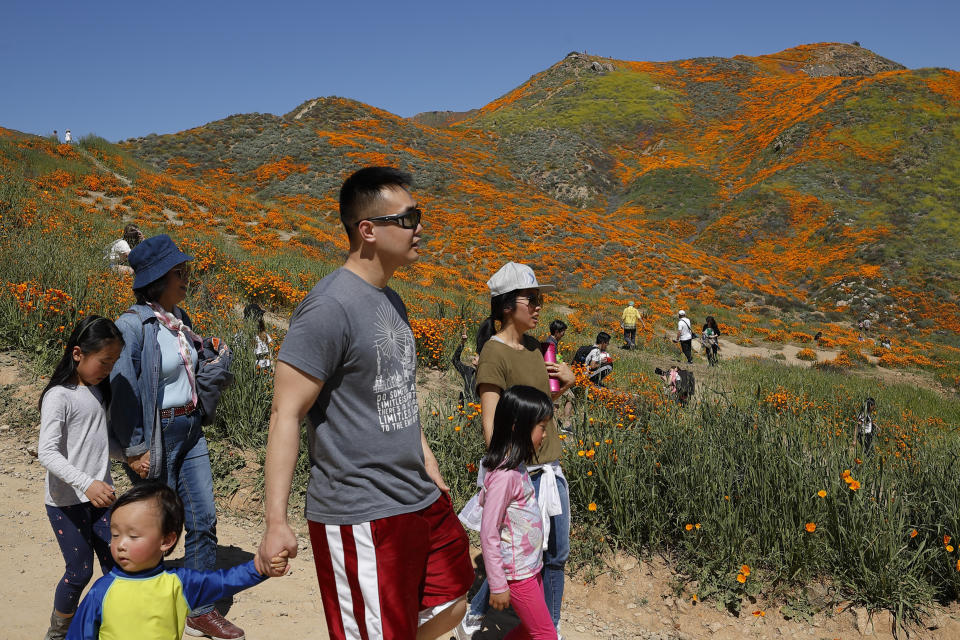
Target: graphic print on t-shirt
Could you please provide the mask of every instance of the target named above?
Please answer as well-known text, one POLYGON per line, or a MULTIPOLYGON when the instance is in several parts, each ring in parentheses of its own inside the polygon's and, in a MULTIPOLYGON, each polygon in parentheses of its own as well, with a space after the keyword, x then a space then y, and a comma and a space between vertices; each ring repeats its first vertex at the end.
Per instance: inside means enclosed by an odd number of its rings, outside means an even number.
POLYGON ((383 303, 377 310, 374 324, 377 355, 377 373, 373 386, 376 399, 380 427, 383 432, 398 431, 417 424, 418 416, 415 382, 415 345, 411 330, 390 303, 383 303))

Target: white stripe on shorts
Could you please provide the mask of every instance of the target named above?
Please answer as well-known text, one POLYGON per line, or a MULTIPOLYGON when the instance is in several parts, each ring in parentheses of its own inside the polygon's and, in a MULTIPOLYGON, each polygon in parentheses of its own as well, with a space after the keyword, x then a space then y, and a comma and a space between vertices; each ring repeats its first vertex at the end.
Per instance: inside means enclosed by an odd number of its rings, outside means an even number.
POLYGON ((344 550, 339 526, 333 525, 325 525, 325 530, 336 584, 342 622, 344 627, 345 637, 349 640, 361 640, 360 631, 355 618, 350 586, 348 581, 344 550))
MULTIPOLYGON (((363 625, 370 640, 383 638, 376 559, 376 554, 369 522, 351 526, 357 555, 357 577, 365 610, 363 625)), ((361 640, 360 622, 356 618, 353 602, 353 596, 348 578, 348 571, 352 571, 352 567, 348 569, 339 525, 325 525, 325 529, 336 585, 341 617, 345 635, 348 640, 361 640)))
POLYGON ((379 589, 376 559, 376 551, 372 537, 370 522, 352 526, 357 552, 357 566, 358 580, 361 590, 365 607, 365 615, 368 634, 371 639, 383 637, 379 596, 379 589))

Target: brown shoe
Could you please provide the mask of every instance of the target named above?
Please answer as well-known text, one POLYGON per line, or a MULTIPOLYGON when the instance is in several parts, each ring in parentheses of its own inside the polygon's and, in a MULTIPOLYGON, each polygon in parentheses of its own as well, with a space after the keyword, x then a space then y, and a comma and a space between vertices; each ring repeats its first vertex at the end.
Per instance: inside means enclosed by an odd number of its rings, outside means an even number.
POLYGON ((215 608, 208 613, 194 617, 186 618, 185 634, 192 636, 206 636, 215 640, 244 640, 245 636, 244 631, 223 617, 215 608))

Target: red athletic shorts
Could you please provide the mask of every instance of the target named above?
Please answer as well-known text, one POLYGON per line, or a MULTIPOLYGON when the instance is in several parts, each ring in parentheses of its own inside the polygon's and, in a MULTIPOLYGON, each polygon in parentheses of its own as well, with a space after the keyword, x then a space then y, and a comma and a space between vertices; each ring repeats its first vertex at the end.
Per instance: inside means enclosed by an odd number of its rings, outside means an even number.
POLYGON ((469 553, 469 542, 446 494, 442 494, 433 504, 419 511, 352 525, 326 525, 310 520, 309 529, 329 637, 334 640, 415 640, 419 611, 455 600, 466 593, 473 582, 474 572, 469 553))

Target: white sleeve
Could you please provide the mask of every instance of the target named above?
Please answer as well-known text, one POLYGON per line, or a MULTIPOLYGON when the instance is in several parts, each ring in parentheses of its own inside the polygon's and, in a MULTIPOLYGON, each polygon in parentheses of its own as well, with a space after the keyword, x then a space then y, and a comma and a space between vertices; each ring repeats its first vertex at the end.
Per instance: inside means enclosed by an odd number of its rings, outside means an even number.
POLYGON ((72 465, 61 452, 61 444, 65 438, 67 406, 66 399, 54 387, 47 392, 43 399, 41 410, 41 420, 38 445, 38 461, 51 473, 64 482, 83 492, 87 490, 93 482, 94 478, 72 465))

